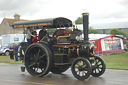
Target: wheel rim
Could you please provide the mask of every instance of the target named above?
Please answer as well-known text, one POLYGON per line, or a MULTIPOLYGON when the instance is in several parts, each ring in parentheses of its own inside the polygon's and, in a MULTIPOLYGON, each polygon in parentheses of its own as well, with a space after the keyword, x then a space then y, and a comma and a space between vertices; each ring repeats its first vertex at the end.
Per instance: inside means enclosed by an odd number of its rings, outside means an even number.
POLYGON ((106 66, 102 58, 95 56, 95 60, 93 64, 94 64, 94 67, 92 71, 92 75, 97 77, 101 75, 105 72, 106 66))
POLYGON ((8 50, 5 54, 5 55, 9 55, 9 51, 8 50))
POLYGON ((40 47, 35 46, 31 47, 26 53, 25 62, 26 69, 30 72, 29 73, 35 76, 41 76, 46 73, 46 72, 48 68, 48 62, 47 53, 44 51, 45 50, 40 47))
POLYGON ((81 58, 83 59, 78 59, 73 62, 72 68, 72 72, 75 77, 80 80, 83 80, 88 78, 89 77, 91 73, 90 74, 91 69, 90 62, 89 64, 88 60, 81 58))
POLYGON ((75 63, 74 65, 76 74, 79 76, 85 76, 87 74, 88 70, 86 69, 88 69, 87 64, 83 61, 77 61, 76 65, 75 63))

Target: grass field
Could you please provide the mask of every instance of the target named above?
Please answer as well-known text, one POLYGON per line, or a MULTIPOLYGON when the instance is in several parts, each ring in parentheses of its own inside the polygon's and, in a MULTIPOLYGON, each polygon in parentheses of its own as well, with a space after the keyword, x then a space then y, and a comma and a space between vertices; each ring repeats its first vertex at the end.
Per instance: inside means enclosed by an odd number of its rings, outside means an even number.
POLYGON ((115 54, 106 56, 102 56, 102 57, 104 60, 106 64, 107 69, 108 68, 117 69, 128 69, 128 51, 124 52, 126 53, 115 54))
POLYGON ((20 61, 10 61, 10 57, 8 56, 0 56, 0 63, 14 63, 19 64, 23 62, 20 61))
MULTIPOLYGON (((106 64, 107 69, 108 68, 115 69, 127 69, 128 71, 128 51, 124 52, 126 53, 115 54, 111 55, 103 56, 102 57, 104 60, 106 64)), ((15 62, 17 61, 10 61, 10 60, 9 56, 0 56, 0 63, 14 63, 19 64, 23 63, 21 61, 15 62)))

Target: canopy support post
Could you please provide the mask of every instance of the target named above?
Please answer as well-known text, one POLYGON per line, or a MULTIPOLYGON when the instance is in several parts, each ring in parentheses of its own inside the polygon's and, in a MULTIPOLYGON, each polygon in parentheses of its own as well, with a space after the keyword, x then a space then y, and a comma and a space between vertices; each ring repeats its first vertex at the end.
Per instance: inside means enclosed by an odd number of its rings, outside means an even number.
POLYGON ((24 36, 24 41, 22 42, 25 42, 25 36, 26 38, 25 33, 25 28, 23 24, 24 36))

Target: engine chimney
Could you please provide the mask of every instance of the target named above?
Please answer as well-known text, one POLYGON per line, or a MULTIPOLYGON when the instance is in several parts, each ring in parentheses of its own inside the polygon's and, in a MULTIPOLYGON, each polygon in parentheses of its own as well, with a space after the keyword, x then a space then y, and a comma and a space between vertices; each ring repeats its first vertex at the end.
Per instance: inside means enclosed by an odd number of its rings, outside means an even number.
POLYGON ((89 23, 89 13, 82 13, 83 17, 83 28, 84 40, 85 43, 89 43, 88 33, 89 23))

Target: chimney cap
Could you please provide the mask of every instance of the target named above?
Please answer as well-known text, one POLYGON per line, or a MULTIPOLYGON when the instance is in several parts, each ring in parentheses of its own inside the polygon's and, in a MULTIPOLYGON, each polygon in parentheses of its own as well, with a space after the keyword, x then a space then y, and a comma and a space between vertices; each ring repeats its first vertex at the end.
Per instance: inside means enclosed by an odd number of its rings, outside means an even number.
POLYGON ((87 13, 82 13, 83 16, 89 15, 89 13, 85 12, 87 13))
POLYGON ((15 15, 20 15, 17 13, 15 13, 15 15))

